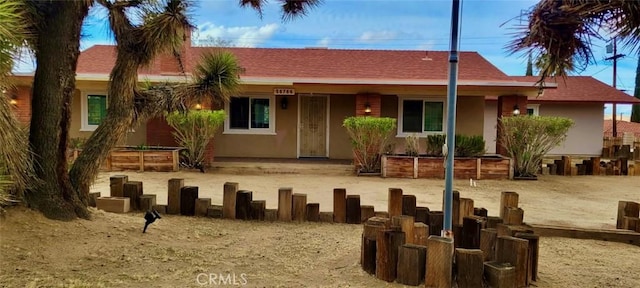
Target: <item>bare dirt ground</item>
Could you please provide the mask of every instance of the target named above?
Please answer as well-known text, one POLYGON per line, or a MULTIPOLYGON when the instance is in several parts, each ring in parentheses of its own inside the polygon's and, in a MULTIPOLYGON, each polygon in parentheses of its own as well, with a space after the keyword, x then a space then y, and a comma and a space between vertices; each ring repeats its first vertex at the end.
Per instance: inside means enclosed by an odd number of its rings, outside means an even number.
MULTIPOLYGON (((251 222, 166 215, 151 226, 146 234, 141 233, 144 221, 141 213, 117 214, 94 210, 93 219, 67 222, 52 221, 24 208, 12 208, 0 222, 0 287, 214 287, 219 286, 274 287, 402 287, 402 285, 382 282, 363 272, 359 266, 361 226, 344 224, 251 222)), ((500 191, 519 192, 526 222, 597 228, 614 228, 618 200, 640 201, 640 177, 606 177, 590 176, 572 177, 546 176, 537 181, 478 181, 478 187, 469 187, 468 181, 455 181, 462 197, 474 198, 476 207, 486 207, 491 215, 497 215, 500 191)), ((332 188, 346 187, 348 194, 360 194, 362 204, 374 205, 377 210, 386 210, 387 189, 391 187, 403 188, 405 194, 416 194, 419 204, 440 209, 444 181, 438 180, 386 179, 365 177, 296 175, 247 176, 188 172, 170 173, 127 173, 131 181, 144 181, 145 194, 157 194, 159 204, 166 204, 167 179, 184 177, 186 184, 200 187, 200 197, 211 197, 214 204, 222 203, 222 188, 225 181, 240 182, 240 188, 254 191, 254 199, 267 200, 267 208, 276 208, 278 187, 293 187, 295 193, 307 193, 309 202, 319 202, 321 211, 330 211, 332 206, 332 188)), ((554 238, 541 238, 538 287, 640 287, 640 247, 610 242, 554 238)), ((103 173, 92 190, 108 195, 109 177, 119 173, 103 173)))

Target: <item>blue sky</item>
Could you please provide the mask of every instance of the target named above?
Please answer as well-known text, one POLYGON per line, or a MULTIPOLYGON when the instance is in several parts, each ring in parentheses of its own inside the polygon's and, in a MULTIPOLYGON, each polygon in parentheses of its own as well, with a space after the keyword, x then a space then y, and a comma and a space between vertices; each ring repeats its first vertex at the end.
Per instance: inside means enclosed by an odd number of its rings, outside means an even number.
MULTIPOLYGON (((193 11, 194 21, 198 28, 194 35, 195 45, 205 45, 209 39, 218 38, 233 42, 236 46, 257 47, 320 47, 354 49, 449 50, 451 0, 325 0, 323 4, 310 11, 307 16, 286 22, 281 20, 277 1, 271 0, 264 10, 262 19, 253 9, 239 7, 236 0, 202 0, 197 2, 198 7, 193 11)), ((460 50, 477 51, 495 65, 509 75, 524 75, 527 60, 521 55, 511 55, 503 48, 511 39, 516 25, 520 23, 518 16, 537 2, 532 0, 463 0, 462 9, 460 50)), ((113 40, 108 32, 104 11, 100 9, 94 9, 85 23, 82 49, 98 44, 112 44, 113 40)), ((612 55, 606 53, 605 42, 597 41, 593 50, 597 62, 574 74, 592 76, 608 84, 612 84, 613 64, 603 59, 612 55)), ((619 45, 619 53, 628 55, 618 61, 617 87, 633 94, 638 54, 619 45)), ((621 104, 617 112, 628 116, 631 108, 621 104)), ((611 113, 609 108, 605 113, 611 113)))

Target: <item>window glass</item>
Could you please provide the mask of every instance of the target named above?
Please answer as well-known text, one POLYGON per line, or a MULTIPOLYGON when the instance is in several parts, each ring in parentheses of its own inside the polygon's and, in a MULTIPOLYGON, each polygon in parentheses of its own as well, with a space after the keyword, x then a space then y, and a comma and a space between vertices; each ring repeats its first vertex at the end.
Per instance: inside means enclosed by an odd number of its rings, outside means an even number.
POLYGON ((424 131, 436 131, 438 132, 443 130, 443 102, 424 102, 424 131))
POLYGON ((251 99, 251 128, 269 128, 269 99, 251 99))
POLYGON ((422 133, 422 121, 423 109, 422 100, 403 100, 403 115, 402 132, 413 132, 422 133))
POLYGON ((243 97, 232 97, 230 103, 229 120, 230 118, 229 127, 232 129, 249 129, 249 98, 243 97))
POLYGON ((100 125, 103 120, 106 116, 107 106, 106 95, 87 95, 87 117, 88 115, 87 121, 88 125, 100 125))

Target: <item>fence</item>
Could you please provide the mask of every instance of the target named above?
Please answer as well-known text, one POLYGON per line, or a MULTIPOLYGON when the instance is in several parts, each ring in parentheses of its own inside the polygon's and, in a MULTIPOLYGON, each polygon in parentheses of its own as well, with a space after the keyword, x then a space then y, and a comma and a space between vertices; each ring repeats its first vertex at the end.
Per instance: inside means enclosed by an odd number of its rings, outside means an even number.
POLYGON ((624 133, 623 136, 615 137, 603 137, 603 144, 602 157, 610 159, 617 158, 626 158, 630 160, 640 160, 640 137, 635 137, 633 133, 624 133))

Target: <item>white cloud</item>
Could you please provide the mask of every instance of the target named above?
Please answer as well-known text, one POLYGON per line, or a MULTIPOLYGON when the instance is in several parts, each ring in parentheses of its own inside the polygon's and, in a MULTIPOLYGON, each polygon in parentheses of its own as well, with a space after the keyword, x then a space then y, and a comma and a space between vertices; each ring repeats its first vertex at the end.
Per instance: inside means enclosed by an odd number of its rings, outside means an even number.
POLYGON ((331 42, 331 39, 329 37, 325 37, 323 38, 317 42, 317 46, 322 47, 328 47, 331 42))
POLYGON ((365 43, 377 43, 386 42, 392 40, 393 40, 397 37, 397 33, 395 32, 389 31, 383 30, 385 31, 367 31, 361 34, 357 39, 357 41, 365 43))
POLYGON ((199 26, 198 30, 194 33, 193 38, 195 45, 198 46, 198 41, 218 38, 219 39, 231 41, 235 46, 242 47, 255 47, 267 41, 276 33, 280 25, 273 23, 260 26, 246 26, 226 27, 221 25, 219 26, 209 22, 207 22, 199 26))

